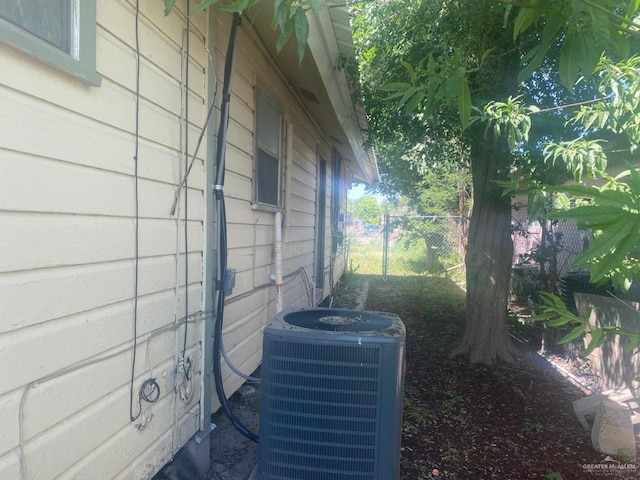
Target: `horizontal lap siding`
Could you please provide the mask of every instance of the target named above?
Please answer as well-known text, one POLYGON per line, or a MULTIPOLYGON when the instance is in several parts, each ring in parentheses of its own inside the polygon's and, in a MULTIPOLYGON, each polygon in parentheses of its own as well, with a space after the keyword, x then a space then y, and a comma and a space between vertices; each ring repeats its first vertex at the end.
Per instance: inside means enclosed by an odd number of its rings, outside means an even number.
MULTIPOLYGON (((8 47, 0 45, 3 67, 0 71, 0 130, 4 133, 0 148, 0 359, 7 371, 0 378, 0 478, 20 478, 19 443, 22 430, 22 450, 28 479, 69 478, 150 478, 199 428, 200 375, 202 328, 202 293, 206 148, 202 145, 174 216, 170 212, 185 167, 183 152, 183 41, 185 1, 178 2, 177 10, 165 18, 162 2, 141 2, 140 22, 139 219, 138 344, 134 392, 145 379, 156 376, 162 395, 156 404, 145 404, 139 422, 154 415, 146 427, 139 431, 129 420, 129 382, 131 373, 134 275, 134 142, 136 87, 136 58, 133 1, 97 1, 97 71, 103 76, 101 87, 89 86, 8 47), (176 355, 182 348, 184 326, 176 321, 184 316, 187 291, 191 316, 186 347, 195 367, 192 399, 187 403, 176 397, 172 383, 176 355), (188 196, 188 243, 189 277, 185 289, 184 194, 188 196)), ((208 56, 205 48, 206 15, 191 18, 189 73, 189 152, 193 152, 205 117, 208 56)))

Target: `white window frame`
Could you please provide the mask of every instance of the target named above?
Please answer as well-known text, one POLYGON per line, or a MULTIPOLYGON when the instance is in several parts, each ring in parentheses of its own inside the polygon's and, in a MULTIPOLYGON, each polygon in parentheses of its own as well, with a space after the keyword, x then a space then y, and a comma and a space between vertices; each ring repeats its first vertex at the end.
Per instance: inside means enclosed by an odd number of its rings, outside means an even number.
POLYGON ((268 94, 267 91, 259 86, 255 86, 254 138, 253 195, 253 204, 255 208, 271 211, 283 211, 283 198, 282 189, 283 175, 284 153, 284 117, 283 110, 279 104, 273 100, 273 97, 268 94), (278 114, 279 120, 277 136, 277 152, 270 152, 260 147, 259 130, 258 125, 260 117, 259 110, 260 97, 278 114), (275 204, 263 202, 260 197, 259 166, 259 156, 261 151, 273 158, 277 159, 277 199, 275 204))
POLYGON ((96 71, 96 0, 67 0, 70 5, 71 17, 70 21, 71 35, 70 53, 63 51, 4 18, 0 17, 0 42, 7 44, 56 68, 72 75, 92 85, 99 86, 102 78, 96 71))

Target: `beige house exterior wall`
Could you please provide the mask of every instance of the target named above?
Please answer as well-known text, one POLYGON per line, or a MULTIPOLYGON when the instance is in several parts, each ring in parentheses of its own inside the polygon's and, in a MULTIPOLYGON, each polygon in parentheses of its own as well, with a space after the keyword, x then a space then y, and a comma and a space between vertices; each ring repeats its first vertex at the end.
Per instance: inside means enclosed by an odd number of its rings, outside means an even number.
MULTIPOLYGON (((162 1, 140 1, 139 23, 140 71, 138 182, 139 202, 138 284, 133 409, 136 414, 138 389, 144 380, 155 377, 161 389, 157 403, 143 403, 140 418, 130 422, 130 384, 133 354, 135 239, 134 169, 136 93, 135 1, 131 0, 97 0, 97 71, 102 77, 101 86, 92 86, 0 42, 0 350, 0 430, 0 479, 54 479, 151 478, 198 431, 210 423, 201 413, 219 406, 214 392, 202 391, 203 349, 211 344, 204 331, 212 316, 205 311, 205 297, 212 280, 205 277, 213 246, 207 247, 207 168, 207 142, 203 143, 188 179, 188 279, 185 279, 184 188, 173 216, 170 209, 185 169, 185 0, 179 1, 173 12, 165 18, 162 1), (184 339, 186 311, 188 315, 186 355, 194 365, 187 399, 181 399, 177 370, 184 339)), ((262 327, 275 313, 275 290, 268 277, 274 270, 274 214, 252 206, 254 87, 259 83, 284 106, 284 118, 293 134, 284 226, 284 306, 310 306, 309 295, 316 300, 327 296, 345 269, 345 248, 332 249, 332 189, 334 172, 332 148, 248 23, 244 23, 239 35, 227 151, 226 200, 228 221, 229 267, 237 270, 235 290, 226 302, 224 344, 236 367, 250 374, 261 362, 262 327), (327 160, 327 179, 324 290, 309 292, 305 280, 315 276, 317 165, 319 153, 327 160)), ((207 114, 209 79, 215 76, 221 84, 230 20, 229 14, 216 15, 212 51, 207 13, 192 17, 189 41, 188 150, 191 155, 207 114)), ((224 365, 223 372, 227 396, 244 382, 224 365)), ((339 201, 346 210, 346 185, 342 181, 339 201)))
MULTIPOLYGON (((130 422, 129 402, 133 344, 134 238, 134 144, 136 92, 135 3, 124 0, 96 1, 97 72, 102 76, 101 86, 92 86, 7 45, 0 44, 0 279, 0 358, 6 370, 0 377, 0 479, 94 478, 150 478, 200 428, 203 237, 205 148, 201 150, 189 177, 189 278, 187 283, 190 318, 186 354, 193 362, 192 396, 184 402, 173 392, 177 354, 182 350, 185 310, 184 209, 171 216, 172 201, 184 169, 184 1, 173 15, 164 17, 162 2, 140 2, 139 31, 140 54, 139 183, 139 259, 136 361, 133 408, 135 416, 139 386, 148 378, 157 378, 161 396, 155 404, 143 402, 141 417, 130 422)), ((206 15, 199 15, 191 20, 189 83, 189 149, 192 153, 206 114, 207 90, 206 15)))

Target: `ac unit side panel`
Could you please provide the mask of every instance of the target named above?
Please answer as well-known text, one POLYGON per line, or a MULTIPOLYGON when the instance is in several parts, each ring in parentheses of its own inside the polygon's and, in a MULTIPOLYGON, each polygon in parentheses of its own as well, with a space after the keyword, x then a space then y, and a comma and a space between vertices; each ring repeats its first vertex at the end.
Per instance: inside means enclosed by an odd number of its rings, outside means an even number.
POLYGON ((381 382, 382 388, 379 413, 380 436, 384 441, 384 455, 379 463, 379 479, 399 479, 402 426, 404 383, 404 370, 405 366, 404 351, 404 342, 395 349, 388 348, 383 350, 383 357, 381 361, 381 382))

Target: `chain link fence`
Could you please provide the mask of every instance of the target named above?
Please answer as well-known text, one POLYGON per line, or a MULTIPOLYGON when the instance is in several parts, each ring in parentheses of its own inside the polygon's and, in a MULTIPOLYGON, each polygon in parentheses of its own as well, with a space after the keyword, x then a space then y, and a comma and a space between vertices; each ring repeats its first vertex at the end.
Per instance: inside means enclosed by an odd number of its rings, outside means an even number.
POLYGON ((459 217, 423 216, 399 216, 385 215, 382 226, 368 225, 353 225, 348 228, 349 271, 362 274, 393 275, 401 276, 412 275, 443 275, 447 274, 464 277, 464 252, 462 227, 459 217))
POLYGON ((531 222, 513 217, 512 223, 513 227, 514 255, 513 262, 514 266, 529 264, 537 264, 546 263, 559 276, 565 275, 573 269, 572 265, 577 256, 583 252, 590 239, 589 232, 578 229, 577 224, 574 220, 561 220, 553 224, 542 225, 537 221, 531 222))
POLYGON ((511 290, 513 295, 521 302, 536 295, 539 290, 559 294, 571 311, 576 311, 573 294, 578 292, 605 295, 612 291, 611 284, 595 285, 590 282, 590 275, 588 266, 574 267, 574 260, 585 251, 591 239, 590 231, 580 230, 574 220, 565 220, 543 224, 515 218, 512 223, 514 231, 514 253, 511 290))
MULTIPOLYGON (((377 275, 427 275, 450 274, 464 277, 464 263, 465 237, 460 218, 452 216, 385 215, 381 225, 366 225, 355 220, 347 227, 348 253, 348 269, 355 273, 377 275)), ((512 219, 514 250, 513 262, 515 275, 535 273, 541 273, 560 287, 561 279, 567 275, 575 274, 572 264, 576 257, 583 252, 590 238, 589 232, 580 231, 574 221, 562 221, 544 226, 537 222, 529 222, 517 215, 512 219)), ((534 285, 538 290, 542 285, 534 285)))

